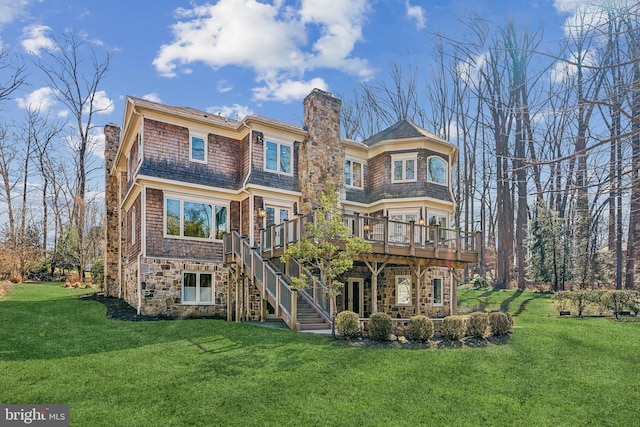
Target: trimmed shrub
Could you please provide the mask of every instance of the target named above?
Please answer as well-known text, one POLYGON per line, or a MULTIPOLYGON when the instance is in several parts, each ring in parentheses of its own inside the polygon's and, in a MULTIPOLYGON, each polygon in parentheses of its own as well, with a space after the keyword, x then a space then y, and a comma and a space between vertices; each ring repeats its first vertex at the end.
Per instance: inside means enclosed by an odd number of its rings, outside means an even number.
POLYGON ((425 316, 421 315, 417 315, 411 317, 409 321, 408 334, 409 338, 413 340, 426 341, 433 337, 434 333, 434 325, 432 320, 425 316))
POLYGON ((360 324, 358 315, 352 311, 347 310, 339 313, 336 317, 336 328, 339 335, 347 338, 352 337, 359 336, 361 332, 360 329, 360 324))
POLYGON ((478 338, 484 338, 488 327, 488 315, 482 312, 473 312, 469 317, 467 321, 467 334, 473 337, 478 338))
POLYGON ((378 340, 387 340, 393 331, 391 317, 387 314, 382 312, 378 312, 372 314, 369 319, 369 334, 371 338, 378 340))
POLYGON ((508 317, 505 313, 501 312, 493 312, 489 314, 489 323, 492 334, 496 336, 503 335, 511 331, 512 324, 508 317))
POLYGON ((466 331, 466 327, 464 319, 458 316, 452 315, 454 316, 448 316, 443 319, 442 330, 442 334, 444 338, 451 340, 461 340, 465 335, 466 331))

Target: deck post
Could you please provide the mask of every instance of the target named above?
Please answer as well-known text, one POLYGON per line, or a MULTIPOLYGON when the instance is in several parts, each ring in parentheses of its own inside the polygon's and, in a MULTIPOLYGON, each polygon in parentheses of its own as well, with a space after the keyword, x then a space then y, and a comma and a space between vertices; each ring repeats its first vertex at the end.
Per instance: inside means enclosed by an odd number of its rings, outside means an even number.
POLYGON ((456 238, 455 242, 456 248, 456 259, 459 260, 461 259, 461 231, 460 227, 456 227, 455 231, 456 233, 456 238))
POLYGON ((298 330, 297 323, 297 290, 292 289, 290 299, 291 297, 291 321, 294 330, 298 330))

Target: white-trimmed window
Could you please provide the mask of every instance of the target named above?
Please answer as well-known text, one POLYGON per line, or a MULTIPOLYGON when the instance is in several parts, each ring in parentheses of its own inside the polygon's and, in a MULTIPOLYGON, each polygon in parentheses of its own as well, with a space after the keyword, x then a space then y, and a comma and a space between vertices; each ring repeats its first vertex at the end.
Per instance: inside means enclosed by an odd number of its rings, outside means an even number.
POLYGON ((292 175, 293 167, 293 159, 292 161, 293 148, 292 144, 288 144, 269 141, 265 141, 264 148, 264 169, 267 171, 288 175, 292 175))
POLYGON ((227 224, 228 206, 195 200, 185 200, 168 196, 165 200, 165 237, 179 237, 199 239, 222 239, 222 235, 227 231, 227 224))
POLYGON ((144 127, 141 123, 140 128, 140 129, 137 136, 137 147, 138 151, 137 155, 138 157, 138 161, 142 160, 143 142, 144 127))
POLYGON ((436 156, 428 157, 427 166, 427 181, 435 183, 445 185, 447 184, 447 165, 445 161, 441 158, 436 156))
POLYGON ((211 273, 197 272, 183 272, 182 283, 182 304, 213 304, 214 302, 213 296, 215 295, 214 291, 213 274, 211 273))
POLYGON ((396 277, 396 305, 401 306, 408 306, 412 305, 411 280, 411 275, 400 275, 396 277))
POLYGON ((417 156, 416 152, 411 154, 395 155, 391 156, 392 164, 392 183, 407 182, 416 182, 416 172, 417 156))
POLYGON ((202 163, 207 163, 207 138, 204 134, 191 133, 190 136, 189 152, 189 156, 190 161, 202 163))
POLYGON ((432 279, 433 291, 433 306, 443 306, 443 277, 436 277, 432 279))
POLYGON ((345 185, 350 187, 363 188, 363 168, 362 163, 356 161, 350 160, 345 160, 345 185))

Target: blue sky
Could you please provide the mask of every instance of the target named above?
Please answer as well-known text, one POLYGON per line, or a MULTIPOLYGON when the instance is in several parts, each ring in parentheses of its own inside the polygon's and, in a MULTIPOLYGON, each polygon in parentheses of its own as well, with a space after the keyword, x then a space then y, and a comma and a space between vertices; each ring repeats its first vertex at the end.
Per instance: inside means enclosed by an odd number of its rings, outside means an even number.
MULTIPOLYGON (((392 63, 416 65, 424 75, 429 73, 429 57, 433 48, 433 32, 442 32, 454 37, 460 37, 462 27, 456 20, 468 11, 474 11, 499 24, 507 17, 514 17, 534 28, 544 23, 546 41, 555 42, 562 37, 562 25, 581 2, 576 0, 492 1, 453 0, 435 1, 403 0, 259 0, 178 1, 0 0, 0 39, 6 48, 27 55, 38 55, 48 44, 47 31, 58 33, 69 27, 85 33, 87 38, 113 54, 110 70, 102 85, 101 102, 111 102, 113 106, 95 118, 95 124, 100 125, 110 122, 121 124, 125 96, 132 95, 172 105, 187 106, 236 118, 249 114, 258 114, 296 124, 302 121, 301 99, 315 86, 339 95, 350 93, 359 81, 374 81, 385 78, 392 63)), ((61 109, 34 70, 29 78, 31 83, 1 110, 18 110, 34 103, 57 115, 61 109)))

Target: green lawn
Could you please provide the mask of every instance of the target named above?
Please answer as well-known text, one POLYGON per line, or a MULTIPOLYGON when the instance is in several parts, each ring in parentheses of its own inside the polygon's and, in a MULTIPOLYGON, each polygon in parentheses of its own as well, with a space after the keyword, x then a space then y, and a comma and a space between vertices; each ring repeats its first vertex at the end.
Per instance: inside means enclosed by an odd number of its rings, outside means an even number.
POLYGON ((605 319, 560 319, 550 317, 549 295, 528 292, 459 290, 461 310, 507 307, 515 316, 516 327, 509 344, 478 348, 413 350, 352 347, 334 343, 331 338, 213 320, 125 322, 105 318, 106 308, 95 301, 80 301, 74 296, 86 290, 67 290, 56 284, 21 285, 0 302, 0 403, 62 403, 70 405, 72 426, 208 426, 227 425, 250 426, 412 426, 423 425, 612 426, 637 424, 640 393, 640 322, 615 322, 605 319))

